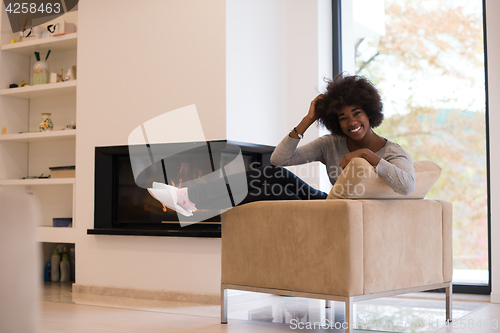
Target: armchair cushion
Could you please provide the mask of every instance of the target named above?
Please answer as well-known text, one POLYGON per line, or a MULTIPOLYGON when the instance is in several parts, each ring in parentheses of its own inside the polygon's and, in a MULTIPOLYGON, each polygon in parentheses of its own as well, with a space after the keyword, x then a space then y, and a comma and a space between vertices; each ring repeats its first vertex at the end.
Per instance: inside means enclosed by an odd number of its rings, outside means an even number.
POLYGON ((371 164, 363 158, 354 158, 345 168, 332 188, 327 199, 423 199, 431 189, 439 177, 442 169, 435 163, 431 161, 418 161, 414 163, 416 177, 415 188, 414 192, 407 196, 402 195, 394 192, 376 172, 371 164))

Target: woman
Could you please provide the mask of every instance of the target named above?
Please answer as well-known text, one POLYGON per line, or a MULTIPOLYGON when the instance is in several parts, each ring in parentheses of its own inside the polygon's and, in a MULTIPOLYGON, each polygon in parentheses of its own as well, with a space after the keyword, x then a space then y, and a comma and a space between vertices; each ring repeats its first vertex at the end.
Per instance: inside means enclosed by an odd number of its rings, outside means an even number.
MULTIPOLYGON (((328 85, 326 92, 316 97, 311 103, 309 112, 295 128, 279 143, 271 157, 272 165, 246 171, 248 194, 240 204, 263 200, 300 200, 325 199, 327 194, 311 187, 296 176, 280 166, 297 165, 315 161, 319 161, 326 165, 330 182, 334 184, 341 172, 354 157, 364 158, 374 167, 376 171, 395 192, 405 195, 412 193, 415 185, 415 176, 412 158, 406 150, 397 144, 376 134, 372 129, 382 124, 383 118, 381 95, 369 80, 360 76, 350 76, 342 74, 337 75, 328 85), (299 142, 308 128, 317 120, 327 128, 331 133, 297 148, 299 142)), ((225 181, 218 180, 197 184, 188 188, 178 188, 154 182, 153 188, 148 190, 151 195, 168 207, 186 216, 191 216, 195 209, 224 209, 233 206, 225 199, 231 190, 225 181)))

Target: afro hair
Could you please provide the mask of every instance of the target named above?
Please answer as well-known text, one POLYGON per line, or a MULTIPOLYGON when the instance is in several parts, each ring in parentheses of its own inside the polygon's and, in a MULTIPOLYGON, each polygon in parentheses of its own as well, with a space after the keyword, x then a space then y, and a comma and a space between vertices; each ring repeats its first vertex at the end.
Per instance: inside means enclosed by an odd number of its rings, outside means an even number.
POLYGON ((344 106, 348 105, 358 107, 365 111, 369 119, 370 125, 373 129, 378 126, 383 122, 383 105, 380 94, 377 89, 370 80, 365 77, 357 75, 348 75, 341 73, 328 83, 326 91, 321 99, 316 102, 315 112, 319 122, 325 126, 333 135, 341 136, 345 136, 341 129, 337 114, 344 106))

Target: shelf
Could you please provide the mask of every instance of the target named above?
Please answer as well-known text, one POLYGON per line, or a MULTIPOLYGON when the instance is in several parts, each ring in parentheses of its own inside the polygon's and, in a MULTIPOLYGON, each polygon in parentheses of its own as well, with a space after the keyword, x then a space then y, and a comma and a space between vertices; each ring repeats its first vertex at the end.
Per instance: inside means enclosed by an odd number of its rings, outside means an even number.
POLYGON ((221 238, 221 230, 206 230, 202 231, 184 230, 170 230, 132 229, 104 228, 96 228, 94 229, 87 229, 87 235, 107 235, 130 236, 152 236, 159 237, 157 236, 175 237, 188 237, 211 238, 221 238))
POLYGON ((73 227, 58 227, 40 226, 37 227, 38 237, 39 242, 62 243, 76 243, 76 229, 73 227))
POLYGON ((14 134, 0 135, 0 141, 28 142, 39 141, 49 141, 62 139, 66 139, 66 138, 70 139, 76 137, 76 129, 69 130, 63 130, 43 132, 38 132, 26 133, 14 134))
POLYGON ((62 51, 76 49, 77 47, 77 33, 70 34, 56 37, 50 37, 17 43, 10 44, 6 44, 1 46, 1 50, 14 53, 26 55, 33 55, 35 51, 39 51, 43 49, 49 49, 52 51, 62 51))
POLYGON ((76 95, 77 80, 72 81, 63 82, 48 84, 36 85, 14 88, 4 89, 0 90, 0 95, 26 99, 48 97, 67 96, 72 95, 76 95))
POLYGON ((13 186, 19 186, 42 185, 57 185, 74 184, 76 183, 75 178, 47 178, 43 179, 14 179, 0 180, 0 186, 4 185, 13 186))

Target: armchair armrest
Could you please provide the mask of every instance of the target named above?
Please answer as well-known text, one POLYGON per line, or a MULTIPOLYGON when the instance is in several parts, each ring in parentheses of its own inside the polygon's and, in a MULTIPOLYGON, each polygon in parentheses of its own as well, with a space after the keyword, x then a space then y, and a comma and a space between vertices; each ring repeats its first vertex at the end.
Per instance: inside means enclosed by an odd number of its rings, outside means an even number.
POLYGON ((452 281, 453 269, 453 246, 452 242, 453 224, 453 210, 451 202, 440 200, 435 200, 440 203, 441 203, 442 207, 443 217, 443 277, 444 281, 452 281))
POLYGON ((446 223, 443 219, 443 203, 437 201, 417 199, 419 200, 359 200, 363 205, 363 265, 364 273, 363 282, 365 294, 387 291, 447 282, 443 277, 443 255, 449 245, 451 252, 451 242, 446 244, 443 240, 445 234, 444 230, 446 223))

